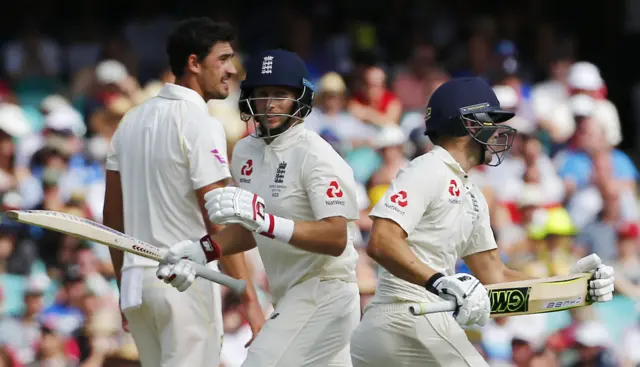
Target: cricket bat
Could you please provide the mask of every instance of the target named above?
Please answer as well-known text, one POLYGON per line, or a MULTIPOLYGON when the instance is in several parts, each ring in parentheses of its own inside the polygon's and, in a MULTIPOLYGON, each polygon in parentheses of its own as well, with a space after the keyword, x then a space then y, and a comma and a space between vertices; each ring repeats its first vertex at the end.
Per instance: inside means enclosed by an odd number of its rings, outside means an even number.
MULTIPOLYGON (((491 318, 561 311, 577 307, 587 306, 591 304, 588 294, 588 283, 594 274, 588 273, 579 273, 570 275, 494 284, 486 286, 489 291, 489 297, 491 304, 491 318)), ((443 302, 415 303, 409 305, 410 312, 415 316, 441 312, 450 312, 456 310, 456 301, 441 301, 443 302)))
MULTIPOLYGON (((168 250, 149 244, 101 224, 90 220, 61 212, 42 210, 13 210, 6 213, 10 219, 23 223, 34 225, 54 231, 66 234, 74 237, 91 241, 153 260, 160 262, 168 250)), ((247 283, 243 280, 236 279, 197 263, 191 263, 196 272, 197 276, 228 287, 238 293, 244 292, 247 283)))

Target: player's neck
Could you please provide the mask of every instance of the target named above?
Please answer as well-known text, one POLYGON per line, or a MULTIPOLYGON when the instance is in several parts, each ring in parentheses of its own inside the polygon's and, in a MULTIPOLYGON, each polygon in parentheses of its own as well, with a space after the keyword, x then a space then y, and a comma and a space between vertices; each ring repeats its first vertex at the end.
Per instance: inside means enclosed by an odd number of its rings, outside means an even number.
POLYGON ((184 76, 176 79, 174 84, 187 88, 194 90, 197 93, 206 101, 202 89, 195 78, 191 76, 187 75, 184 76))
POLYGON ((480 164, 479 159, 477 155, 478 148, 476 147, 476 152, 471 152, 468 142, 463 139, 451 139, 441 144, 441 147, 448 151, 449 153, 454 159, 461 167, 467 173, 473 168, 480 164))

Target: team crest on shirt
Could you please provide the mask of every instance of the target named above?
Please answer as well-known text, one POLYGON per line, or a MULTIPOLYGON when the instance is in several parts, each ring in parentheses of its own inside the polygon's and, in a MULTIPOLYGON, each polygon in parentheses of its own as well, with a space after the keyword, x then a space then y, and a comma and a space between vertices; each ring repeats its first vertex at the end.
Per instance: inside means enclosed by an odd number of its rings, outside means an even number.
POLYGON ((341 188, 339 184, 335 179, 329 183, 326 193, 327 200, 325 200, 326 205, 345 205, 345 201, 341 199, 343 197, 344 193, 341 188))
POLYGON ((272 190, 272 197, 278 197, 283 189, 286 189, 286 185, 283 185, 286 172, 287 162, 283 161, 278 164, 274 180, 274 184, 270 185, 270 187, 272 190))
POLYGON ((252 159, 248 159, 245 163, 241 168, 241 173, 240 171, 241 176, 239 180, 241 183, 245 183, 250 184, 252 179, 248 177, 253 173, 253 163, 252 159))
POLYGON ((449 198, 449 202, 456 204, 460 204, 461 202, 461 191, 456 180, 455 179, 451 179, 448 188, 449 198))

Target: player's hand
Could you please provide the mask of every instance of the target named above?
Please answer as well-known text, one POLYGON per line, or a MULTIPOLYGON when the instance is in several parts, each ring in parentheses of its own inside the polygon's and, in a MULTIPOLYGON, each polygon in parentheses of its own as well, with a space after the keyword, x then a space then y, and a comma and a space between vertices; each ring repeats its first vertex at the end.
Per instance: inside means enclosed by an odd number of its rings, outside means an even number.
POLYGON ((187 290, 192 285, 196 278, 196 271, 192 266, 190 261, 183 259, 174 264, 164 264, 159 267, 156 274, 158 278, 164 280, 164 282, 171 285, 181 292, 187 290))
POLYGON ((437 290, 437 294, 443 299, 456 301, 458 307, 453 316, 460 325, 469 326, 475 324, 483 326, 488 322, 490 314, 491 307, 487 289, 481 284, 479 280, 472 275, 463 273, 459 273, 451 276, 442 276, 433 283, 433 287, 437 290))
POLYGON ((241 225, 251 231, 260 233, 268 231, 270 222, 269 215, 266 213, 264 200, 259 196, 248 191, 237 187, 226 187, 213 190, 205 194, 205 204, 210 220, 217 224, 225 224, 236 223, 241 225))
POLYGON ((588 282, 589 286, 588 293, 592 300, 596 302, 605 302, 609 301, 613 298, 614 284, 614 269, 610 266, 604 265, 597 254, 591 254, 579 260, 570 270, 570 274, 583 273, 592 273, 594 277, 588 282))
POLYGON ((199 264, 204 265, 219 258, 221 254, 219 249, 213 240, 208 235, 197 241, 185 240, 170 246, 169 250, 165 255, 160 265, 167 264, 174 264, 183 259, 187 259, 199 264))
POLYGON ((245 303, 245 316, 251 328, 252 332, 252 336, 250 340, 245 344, 245 348, 249 347, 255 339, 262 328, 265 322, 265 316, 262 310, 261 304, 257 301, 245 303))

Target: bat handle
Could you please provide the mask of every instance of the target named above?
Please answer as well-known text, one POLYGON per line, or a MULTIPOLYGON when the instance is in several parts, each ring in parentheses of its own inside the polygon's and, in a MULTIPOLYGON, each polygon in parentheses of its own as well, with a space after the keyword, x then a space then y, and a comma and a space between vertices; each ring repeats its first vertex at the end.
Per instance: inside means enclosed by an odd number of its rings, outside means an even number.
POLYGON ((409 305, 409 310, 414 316, 418 316, 427 314, 445 312, 451 312, 456 310, 457 306, 456 301, 441 301, 439 302, 429 302, 413 303, 409 305))
POLYGON ((240 294, 244 292, 246 288, 246 282, 242 280, 231 277, 227 275, 214 270, 204 265, 193 263, 192 265, 196 272, 197 276, 211 281, 225 286, 229 288, 236 293, 240 294))

